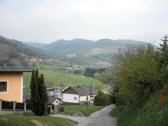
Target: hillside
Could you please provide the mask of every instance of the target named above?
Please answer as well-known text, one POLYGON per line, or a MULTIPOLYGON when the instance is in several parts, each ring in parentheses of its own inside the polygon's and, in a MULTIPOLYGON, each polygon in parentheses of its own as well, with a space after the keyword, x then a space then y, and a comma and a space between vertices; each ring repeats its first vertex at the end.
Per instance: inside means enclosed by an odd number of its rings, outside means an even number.
POLYGON ((128 47, 146 46, 149 43, 139 41, 131 40, 121 40, 101 39, 96 41, 83 39, 64 40, 62 39, 54 42, 50 44, 37 43, 27 42, 23 42, 11 39, 8 39, 4 37, 0 36, 0 43, 4 43, 15 48, 19 53, 25 57, 35 57, 45 59, 51 59, 49 58, 55 59, 59 61, 64 62, 68 64, 74 64, 81 65, 87 67, 110 67, 115 57, 119 52, 123 52, 127 50, 128 47))
POLYGON ((61 39, 45 46, 41 47, 42 50, 49 54, 54 58, 68 62, 73 64, 77 64, 92 67, 107 67, 111 65, 111 64, 117 53, 125 51, 129 47, 146 46, 147 44, 148 43, 139 41, 131 40, 117 40, 105 39, 101 39, 97 41, 82 39, 65 40, 61 39))
POLYGON ((159 91, 154 94, 142 104, 133 108, 132 107, 123 109, 124 107, 122 109, 116 108, 112 111, 112 116, 117 117, 119 119, 118 122, 119 125, 117 126, 168 126, 168 120, 167 122, 168 112, 168 98, 166 95, 165 100, 165 111, 164 115, 162 112, 161 105, 161 96, 160 91, 159 91))
POLYGON ((11 39, 6 38, 2 36, 0 36, 0 44, 4 44, 15 49, 20 55, 24 56, 33 57, 31 56, 36 57, 41 57, 41 58, 45 56, 45 55, 42 50, 39 49, 25 44, 23 42, 11 39))
MULTIPOLYGON (((49 70, 40 70, 40 73, 43 73, 45 78, 45 80, 47 83, 47 85, 52 85, 58 87, 60 86, 61 81, 64 81, 65 86, 80 85, 85 85, 90 86, 91 84, 95 87, 99 89, 101 89, 104 85, 103 83, 98 80, 92 78, 79 75, 68 74, 64 73, 57 72, 49 70)), ((29 73, 25 73, 24 78, 24 84, 26 84, 26 90, 28 91, 30 90, 30 86, 29 83, 30 85, 31 74, 29 73)))
POLYGON ((139 46, 146 45, 147 43, 139 41, 129 40, 117 40, 105 39, 101 39, 97 41, 81 39, 74 39, 72 40, 59 40, 48 45, 43 47, 44 50, 51 53, 56 56, 65 56, 70 54, 83 55, 90 55, 103 54, 110 53, 112 54, 118 52, 120 49, 121 51, 128 46, 139 46))

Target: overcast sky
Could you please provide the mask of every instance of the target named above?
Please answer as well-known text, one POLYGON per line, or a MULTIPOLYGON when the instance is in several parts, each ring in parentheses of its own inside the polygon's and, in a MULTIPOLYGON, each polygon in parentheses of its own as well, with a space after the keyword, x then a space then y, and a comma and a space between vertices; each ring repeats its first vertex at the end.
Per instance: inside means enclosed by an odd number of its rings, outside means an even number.
POLYGON ((91 39, 95 40, 103 38, 118 39, 131 39, 154 42, 153 41, 159 42, 161 37, 166 34, 168 34, 168 0, 0 0, 0 35, 11 38, 23 41, 49 43, 59 39, 67 39, 80 38, 91 39))

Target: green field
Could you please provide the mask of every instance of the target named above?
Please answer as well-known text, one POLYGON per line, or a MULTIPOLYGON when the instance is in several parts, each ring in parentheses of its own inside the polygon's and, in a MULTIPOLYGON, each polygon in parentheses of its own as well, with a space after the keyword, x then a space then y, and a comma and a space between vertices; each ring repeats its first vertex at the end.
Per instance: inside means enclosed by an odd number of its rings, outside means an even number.
POLYGON ((101 109, 105 107, 103 106, 94 106, 80 105, 62 105, 62 106, 64 109, 64 113, 67 114, 71 115, 76 114, 74 115, 79 115, 82 116, 80 115, 88 116, 95 112, 100 110, 101 109))
MULTIPOLYGON (((40 70, 40 73, 43 73, 45 78, 45 82, 46 80, 47 84, 51 84, 57 87, 60 86, 60 82, 63 81, 64 81, 65 86, 80 85, 85 85, 90 86, 91 84, 97 88, 98 89, 102 89, 104 85, 103 83, 98 80, 88 77, 87 77, 80 75, 76 75, 65 73, 57 72, 49 70, 40 70)), ((26 89, 29 93, 30 88, 29 84, 30 86, 31 73, 25 73, 24 76, 24 84, 26 85, 26 89)))
POLYGON ((8 115, 0 115, 0 126, 73 126, 75 123, 69 120, 65 119, 57 118, 46 116, 26 116, 18 114, 10 114, 8 115))

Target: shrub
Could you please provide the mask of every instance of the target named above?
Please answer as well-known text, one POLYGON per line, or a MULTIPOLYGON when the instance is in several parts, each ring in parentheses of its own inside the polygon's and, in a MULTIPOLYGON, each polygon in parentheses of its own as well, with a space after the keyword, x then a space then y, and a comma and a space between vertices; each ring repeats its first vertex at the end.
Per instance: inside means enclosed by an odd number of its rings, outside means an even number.
POLYGON ((111 102, 110 95, 106 94, 102 93, 104 92, 99 91, 98 95, 96 96, 94 100, 94 104, 98 106, 105 106, 111 104, 111 102))
POLYGON ((64 112, 64 107, 62 105, 60 108, 60 112, 64 112))

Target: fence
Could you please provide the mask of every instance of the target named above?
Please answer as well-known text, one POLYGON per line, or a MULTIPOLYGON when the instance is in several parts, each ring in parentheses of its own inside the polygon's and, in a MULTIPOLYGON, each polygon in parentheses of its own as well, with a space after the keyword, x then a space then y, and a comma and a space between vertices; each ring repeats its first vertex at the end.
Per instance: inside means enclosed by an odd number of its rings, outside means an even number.
POLYGON ((0 100, 0 111, 14 111, 12 112, 19 111, 25 111, 26 113, 27 109, 30 109, 30 105, 26 103, 18 103, 14 101, 9 101, 11 102, 7 101, 4 101, 0 100))

